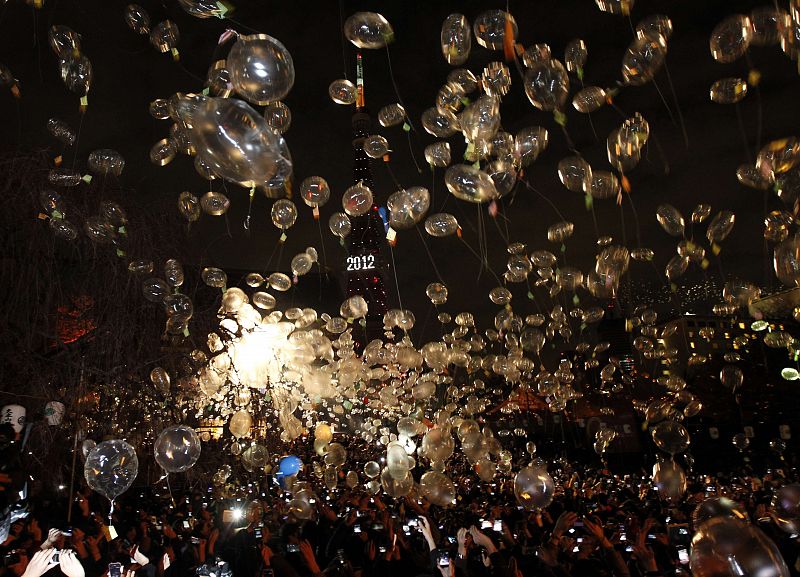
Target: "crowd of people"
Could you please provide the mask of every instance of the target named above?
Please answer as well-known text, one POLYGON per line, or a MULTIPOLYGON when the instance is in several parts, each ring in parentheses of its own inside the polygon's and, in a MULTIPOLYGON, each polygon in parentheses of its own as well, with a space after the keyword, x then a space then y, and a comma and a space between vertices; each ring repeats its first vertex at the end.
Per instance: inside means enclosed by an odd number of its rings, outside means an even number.
POLYGON ((65 501, 27 495, 25 516, 14 519, 0 548, 3 560, 0 577, 37 577, 62 573, 68 577, 168 577, 191 574, 212 577, 276 577, 345 576, 516 577, 542 575, 548 577, 628 577, 688 575, 693 510, 707 498, 726 495, 775 541, 794 576, 800 564, 798 538, 777 528, 770 515, 769 502, 775 488, 789 481, 780 469, 761 475, 692 477, 684 498, 676 503, 663 503, 645 475, 615 475, 606 470, 566 467, 558 471, 557 494, 552 504, 543 511, 526 511, 518 505, 509 486, 499 482, 480 497, 460 499, 454 507, 438 508, 415 496, 394 499, 357 489, 320 490, 312 500, 315 508, 310 518, 298 518, 289 506, 289 494, 276 485, 257 500, 212 498, 212 493, 188 493, 159 500, 148 493, 132 490, 108 516, 108 502, 87 488, 76 492, 68 522, 65 501))

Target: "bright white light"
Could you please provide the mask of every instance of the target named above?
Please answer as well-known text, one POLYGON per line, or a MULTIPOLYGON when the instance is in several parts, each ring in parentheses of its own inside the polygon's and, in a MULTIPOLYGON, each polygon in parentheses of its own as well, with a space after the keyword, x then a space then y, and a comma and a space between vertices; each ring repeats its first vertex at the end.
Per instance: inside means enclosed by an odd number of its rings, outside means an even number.
POLYGON ((242 519, 244 517, 244 513, 242 509, 234 509, 232 515, 233 519, 237 521, 242 519))

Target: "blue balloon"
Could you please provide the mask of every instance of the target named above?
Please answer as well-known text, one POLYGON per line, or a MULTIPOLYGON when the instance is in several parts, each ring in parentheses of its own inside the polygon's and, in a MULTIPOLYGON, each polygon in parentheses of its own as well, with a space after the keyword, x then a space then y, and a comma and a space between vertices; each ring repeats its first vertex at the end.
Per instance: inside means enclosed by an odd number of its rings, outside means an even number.
POLYGON ((291 455, 281 459, 279 466, 279 474, 286 476, 292 476, 297 474, 303 466, 302 461, 296 456, 291 455))

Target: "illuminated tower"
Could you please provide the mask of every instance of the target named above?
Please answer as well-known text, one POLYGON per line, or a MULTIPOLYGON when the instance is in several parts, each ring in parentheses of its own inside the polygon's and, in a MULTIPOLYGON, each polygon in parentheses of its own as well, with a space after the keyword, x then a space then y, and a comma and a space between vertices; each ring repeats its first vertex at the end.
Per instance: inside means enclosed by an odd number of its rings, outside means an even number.
MULTIPOLYGON (((370 166, 371 159, 366 154, 363 147, 365 138, 370 134, 371 121, 365 106, 362 55, 357 54, 357 94, 356 109, 352 119, 354 159, 354 183, 362 182, 373 191, 373 204, 367 214, 357 217, 351 217, 351 232, 347 238, 346 281, 346 297, 362 295, 368 305, 368 310, 366 332, 368 341, 381 336, 383 324, 383 316, 387 310, 387 296, 384 279, 385 266, 381 248, 386 234, 383 220, 375 203, 376 194, 372 178, 370 166)), ((364 333, 354 329, 354 337, 360 341, 364 333)))

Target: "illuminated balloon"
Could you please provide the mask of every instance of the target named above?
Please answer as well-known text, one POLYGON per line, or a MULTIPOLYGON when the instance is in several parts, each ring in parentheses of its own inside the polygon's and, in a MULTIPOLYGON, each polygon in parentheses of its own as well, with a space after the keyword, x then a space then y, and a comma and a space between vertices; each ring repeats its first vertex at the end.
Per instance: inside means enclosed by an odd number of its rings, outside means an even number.
POLYGON ((183 425, 169 427, 163 430, 158 437, 154 445, 154 454, 156 462, 168 473, 176 473, 185 471, 191 468, 198 461, 201 451, 200 439, 193 428, 183 425))
POLYGON ((330 197, 330 189, 328 184, 322 177, 316 176, 312 176, 303 180, 300 186, 300 194, 306 204, 313 208, 320 207, 327 203, 330 197))
POLYGON ((367 49, 378 49, 383 48, 394 40, 394 33, 392 28, 388 21, 380 14, 372 12, 358 12, 348 17, 344 24, 344 35, 350 42, 358 48, 367 49))
POLYGON ((390 195, 387 201, 387 207, 390 213, 389 218, 389 223, 391 227, 397 230, 401 230, 410 228, 414 226, 422 220, 427 212, 430 204, 430 196, 428 190, 423 187, 413 187, 406 190, 401 190, 390 195))
POLYGON ((483 141, 488 141, 495 135, 500 125, 499 98, 487 95, 484 95, 468 105, 459 118, 459 122, 460 128, 465 138, 470 142, 483 141))
POLYGON ((686 490, 687 486, 687 481, 685 473, 680 465, 671 460, 656 463, 653 468, 652 481, 654 486, 657 490, 660 498, 672 503, 676 502, 682 497, 686 490))
POLYGON ((440 36, 442 53, 446 61, 453 66, 458 66, 464 64, 469 56, 471 48, 471 42, 472 38, 470 25, 465 16, 461 14, 455 13, 448 16, 443 23, 440 36))
POLYGON ((581 113, 590 113, 597 110, 606 104, 606 91, 600 87, 594 86, 589 86, 578 92, 574 97, 572 103, 574 108, 581 113))
POLYGON ((514 479, 514 492, 519 504, 523 506, 525 510, 539 510, 547 508, 553 500, 555 490, 555 486, 552 478, 543 465, 530 465, 520 470, 516 475, 514 479))
POLYGON ((454 505, 456 501, 456 489, 451 479, 442 473, 435 471, 428 471, 420 478, 420 491, 423 497, 432 504, 437 506, 446 507, 454 505))
POLYGON ((263 114, 264 119, 268 126, 278 133, 283 135, 290 128, 292 120, 292 115, 290 109, 283 102, 277 101, 270 101, 265 107, 263 114))
POLYGON ((505 35, 507 30, 512 31, 512 38, 508 39, 508 42, 512 43, 516 40, 518 32, 517 24, 512 15, 502 10, 495 9, 481 13, 475 20, 473 26, 474 35, 479 45, 490 50, 502 50, 506 41, 505 35))
POLYGON ((351 229, 351 223, 346 213, 333 213, 329 220, 329 227, 332 233, 342 239, 350 233, 351 229))
POLYGON ((753 26, 748 16, 734 14, 721 21, 712 31, 710 39, 710 48, 713 59, 723 63, 733 62, 745 54, 753 37, 753 26))
POLYGON ((146 10, 137 4, 130 4, 126 7, 124 15, 126 23, 130 29, 139 34, 144 35, 149 34, 150 24, 150 19, 146 10))
POLYGON ((737 502, 725 497, 714 497, 706 499, 696 506, 692 514, 692 523, 695 528, 699 528, 702 524, 710 519, 718 517, 724 517, 733 519, 737 519, 744 522, 748 522, 748 515, 745 509, 737 502))
POLYGON ((108 149, 93 150, 89 155, 87 164, 89 168, 93 173, 102 175, 111 174, 115 176, 120 176, 125 166, 125 161, 118 151, 108 149))
POLYGON ((789 577, 790 572, 775 543, 758 528, 735 519, 721 516, 710 519, 701 525, 693 537, 690 555, 690 567, 693 577, 734 577, 742 575, 757 575, 761 577, 789 577))
POLYGON ((495 187, 494 183, 487 173, 471 165, 459 164, 448 168, 445 175, 445 182, 448 189, 455 197, 468 202, 477 203, 482 203, 497 198, 499 194, 495 187))
POLYGON ((388 467, 383 469, 380 477, 381 481, 381 485, 386 493, 393 498, 402 497, 408 494, 414 486, 414 480, 413 476, 407 473, 404 477, 398 479, 392 476, 388 467))
POLYGON ((357 88, 352 82, 346 79, 340 79, 334 81, 329 85, 328 94, 335 103, 345 105, 351 105, 355 103, 357 98, 357 88))
POLYGON ((538 126, 529 127, 521 129, 514 137, 514 153, 519 162, 520 167, 527 167, 536 160, 541 153, 547 148, 549 141, 549 134, 545 128, 538 126))
POLYGON ((682 215, 674 206, 667 204, 662 204, 657 207, 656 216, 659 223, 666 233, 672 236, 683 236, 685 228, 685 223, 682 215))
POLYGON ((710 244, 711 243, 718 243, 724 240, 729 235, 733 228, 735 221, 735 217, 734 213, 728 210, 723 210, 714 217, 708 226, 706 236, 710 244))
POLYGON ((342 205, 346 214, 353 217, 365 215, 372 207, 373 199, 372 191, 361 182, 348 188, 342 196, 342 205))
POLYGON ((626 84, 641 85, 651 81, 664 63, 667 50, 665 38, 660 37, 637 37, 628 48, 623 58, 622 67, 622 74, 626 84))
POLYGON ((178 0, 179 4, 184 11, 193 16, 204 19, 214 17, 223 17, 225 12, 221 3, 215 0, 178 0))
POLYGON ((70 146, 75 143, 76 136, 74 132, 67 123, 55 118, 50 118, 47 123, 47 130, 54 138, 66 146, 70 146))
POLYGON ((297 216, 297 208, 293 202, 287 199, 278 199, 273 205, 271 211, 271 218, 274 225, 281 230, 286 230, 291 227, 295 223, 297 216))
POLYGON ((199 198, 187 191, 183 191, 179 196, 178 205, 179 212, 189 223, 199 220, 201 210, 199 198))
POLYGON ((150 41, 160 52, 165 53, 176 49, 180 37, 179 30, 176 24, 170 20, 165 20, 156 25, 152 30, 150 34, 150 41))
POLYGON ((775 492, 771 504, 773 516, 777 525, 785 532, 791 534, 797 534, 800 530, 800 484, 789 484, 782 487, 775 492))
POLYGON ((582 79, 583 73, 583 68, 586 62, 588 55, 587 49, 583 40, 579 39, 574 39, 569 42, 565 48, 565 53, 564 60, 567 70, 571 72, 577 73, 578 77, 582 79))
POLYGON ((710 98, 713 102, 721 104, 732 104, 743 100, 747 94, 748 86, 746 82, 739 78, 725 78, 715 82, 711 87, 710 92, 710 98))
POLYGON ((89 91, 93 77, 93 71, 91 63, 87 57, 80 53, 75 54, 70 54, 60 61, 60 68, 61 78, 68 90, 80 96, 85 96, 89 91))
POLYGON ((253 423, 250 413, 245 410, 239 410, 231 416, 229 423, 229 428, 231 432, 237 439, 248 435, 253 423))
POLYGON ((234 45, 227 57, 226 62, 234 89, 246 100, 257 105, 265 105, 272 101, 282 100, 287 96, 294 84, 295 72, 292 58, 285 46, 276 39, 265 34, 255 34, 240 37, 234 45))
POLYGON ((554 59, 546 62, 535 63, 526 70, 524 80, 525 91, 531 103, 538 109, 545 111, 561 110, 567 98, 569 90, 569 78, 566 70, 560 61, 554 59))
POLYGON ((424 153, 426 161, 433 167, 445 167, 449 165, 451 161, 451 154, 450 143, 441 141, 426 146, 424 153))
POLYGON ((248 105, 240 100, 229 98, 208 98, 195 113, 193 118, 192 139, 197 149, 197 153, 214 173, 231 181, 255 185, 267 183, 278 172, 281 162, 292 164, 281 152, 281 139, 266 123, 264 119, 248 105))
POLYGON ((591 187, 592 170, 590 165, 582 157, 576 156, 570 156, 561 160, 558 165, 558 172, 559 178, 564 186, 569 190, 575 192, 583 192, 591 187))
POLYGON ((387 139, 380 135, 371 135, 364 139, 363 146, 364 152, 371 158, 381 158, 389 152, 389 147, 387 139))
POLYGON ((674 421, 662 421, 653 428, 651 432, 653 440, 657 447, 672 455, 685 451, 689 447, 690 441, 689 433, 683 425, 674 421))
POLYGON ((108 440, 97 444, 88 454, 84 468, 84 476, 90 488, 112 501, 127 490, 133 483, 138 473, 138 459, 134 448, 126 442, 119 440, 108 440))
POLYGON ((51 48, 59 59, 67 58, 80 52, 81 46, 80 47, 81 36, 67 26, 59 25, 53 25, 50 29, 48 36, 51 48))
POLYGON ((405 109, 398 103, 394 103, 385 106, 380 109, 378 115, 378 119, 381 126, 388 127, 399 125, 406 119, 405 109))
POLYGON ((425 222, 425 229, 428 234, 435 237, 444 237, 449 236, 457 232, 459 226, 455 217, 448 213, 438 213, 428 217, 425 222))

